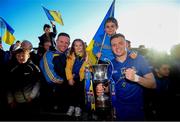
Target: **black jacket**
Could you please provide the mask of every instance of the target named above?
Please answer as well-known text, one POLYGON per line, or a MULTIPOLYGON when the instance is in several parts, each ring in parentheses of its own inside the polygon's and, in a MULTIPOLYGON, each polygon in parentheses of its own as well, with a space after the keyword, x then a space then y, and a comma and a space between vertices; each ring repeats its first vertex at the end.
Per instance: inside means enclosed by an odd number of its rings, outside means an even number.
MULTIPOLYGON (((51 32, 49 33, 51 45, 53 45, 49 48, 51 49, 54 49, 56 44, 55 43, 54 38, 55 38, 57 33, 56 26, 53 27, 53 32, 51 32)), ((39 37, 38 37, 40 41, 39 44, 40 49, 42 46, 43 48, 43 44, 48 41, 49 41, 47 36, 44 32, 44 34, 39 37)))
POLYGON ((30 60, 23 64, 20 64, 16 62, 15 64, 10 66, 8 72, 9 72, 8 79, 9 79, 8 82, 9 90, 13 92, 17 91, 18 90, 32 89, 37 82, 40 82, 41 78, 40 71, 38 67, 32 63, 32 60, 31 62, 30 60))

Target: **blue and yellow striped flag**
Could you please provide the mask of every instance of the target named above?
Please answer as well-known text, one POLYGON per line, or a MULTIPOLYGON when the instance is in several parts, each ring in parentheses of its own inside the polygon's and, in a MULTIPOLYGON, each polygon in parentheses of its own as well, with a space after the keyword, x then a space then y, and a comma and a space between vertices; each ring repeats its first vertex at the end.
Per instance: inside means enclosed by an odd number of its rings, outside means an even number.
POLYGON ((55 11, 53 10, 49 10, 46 8, 42 6, 47 16, 50 21, 56 21, 58 23, 62 25, 64 25, 60 12, 55 11))
POLYGON ((14 42, 15 38, 13 34, 14 33, 14 29, 1 17, 0 18, 1 19, 3 24, 4 24, 5 30, 5 32, 3 36, 2 35, 2 40, 7 44, 12 45, 14 42))
POLYGON ((114 17, 114 12, 115 4, 115 0, 113 0, 113 1, 107 13, 98 29, 93 38, 86 49, 87 53, 88 51, 89 57, 91 60, 92 64, 94 64, 98 61, 97 60, 94 54, 93 53, 93 47, 94 43, 100 35, 105 35, 104 27, 106 20, 110 17, 114 17))

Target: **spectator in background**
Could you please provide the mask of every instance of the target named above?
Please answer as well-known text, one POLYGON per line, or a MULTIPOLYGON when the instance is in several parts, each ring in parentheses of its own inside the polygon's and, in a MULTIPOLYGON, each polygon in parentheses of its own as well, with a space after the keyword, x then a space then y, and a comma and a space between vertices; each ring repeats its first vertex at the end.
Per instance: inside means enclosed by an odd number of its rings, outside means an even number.
POLYGON ((131 41, 127 40, 126 39, 127 45, 127 49, 130 50, 131 50, 131 41))
POLYGON ((16 40, 16 43, 11 45, 9 50, 11 51, 11 52, 16 50, 20 48, 21 44, 22 43, 18 40, 17 42, 16 40))
POLYGON ((146 120, 164 120, 168 119, 169 115, 167 115, 167 111, 170 106, 171 106, 170 103, 167 103, 170 101, 169 94, 169 82, 170 84, 169 77, 169 63, 166 58, 168 57, 164 58, 166 59, 159 58, 155 60, 154 58, 153 61, 153 68, 151 68, 155 77, 156 85, 157 85, 156 89, 150 89, 144 88, 144 90, 145 112, 146 120))
POLYGON ((31 51, 33 47, 32 43, 31 42, 27 40, 23 40, 23 42, 22 42, 20 47, 25 50, 27 50, 31 51))
POLYGON ((39 58, 41 59, 43 56, 45 52, 49 50, 51 46, 51 42, 49 41, 45 41, 43 44, 42 48, 43 46, 43 48, 41 53, 38 53, 39 58))
POLYGON ((6 71, 5 72, 6 65, 5 65, 6 63, 5 58, 6 52, 3 50, 2 45, 1 43, 0 46, 0 77, 1 81, 0 90, 0 113, 2 117, 5 110, 6 101, 5 97, 6 99, 5 92, 6 94, 5 89, 5 81, 7 81, 3 79, 5 79, 6 71))
POLYGON ((166 59, 156 62, 155 70, 154 74, 157 86, 155 90, 154 91, 154 97, 152 99, 153 103, 152 104, 155 109, 154 111, 156 112, 155 116, 155 120, 162 120, 160 121, 170 120, 170 116, 171 112, 169 111, 171 107, 170 101, 171 101, 170 97, 169 96, 169 86, 170 82, 171 82, 169 78, 170 70, 170 66, 168 61, 166 60, 168 59, 166 59))
POLYGON ((155 71, 154 73, 157 85, 157 92, 167 92, 168 90, 170 81, 169 80, 170 69, 170 65, 167 61, 167 59, 164 60, 159 62, 156 62, 155 71))
POLYGON ((33 47, 32 43, 30 41, 26 40, 24 40, 21 44, 21 48, 24 50, 29 50, 30 54, 30 60, 32 60, 32 61, 35 65, 39 66, 40 58, 33 50, 32 52, 33 47))
POLYGON ((39 44, 38 51, 38 55, 43 55, 45 49, 44 48, 44 43, 46 42, 50 42, 51 43, 50 50, 55 50, 55 46, 56 46, 54 39, 56 36, 57 32, 55 24, 51 21, 52 29, 53 27, 53 32, 50 31, 51 27, 49 24, 45 24, 43 28, 43 29, 45 33, 39 37, 38 37, 40 41, 39 44))
POLYGON ((31 115, 32 117, 32 113, 38 110, 38 100, 40 85, 40 79, 41 81, 40 75, 40 71, 38 67, 30 60, 29 59, 30 57, 29 50, 18 49, 15 53, 16 61, 13 65, 9 65, 8 72, 9 75, 8 80, 8 97, 7 95, 8 100, 8 104, 10 108, 10 110, 14 110, 14 112, 12 115, 15 117, 19 117, 16 119, 27 119, 27 117, 31 115))
POLYGON ((174 116, 170 117, 174 120, 179 120, 180 106, 180 44, 176 44, 178 45, 173 46, 171 50, 171 59, 170 57, 171 61, 170 76, 170 82, 171 80, 169 88, 171 93, 171 103, 170 103, 172 107, 173 110, 170 110, 174 112, 172 115, 174 116))

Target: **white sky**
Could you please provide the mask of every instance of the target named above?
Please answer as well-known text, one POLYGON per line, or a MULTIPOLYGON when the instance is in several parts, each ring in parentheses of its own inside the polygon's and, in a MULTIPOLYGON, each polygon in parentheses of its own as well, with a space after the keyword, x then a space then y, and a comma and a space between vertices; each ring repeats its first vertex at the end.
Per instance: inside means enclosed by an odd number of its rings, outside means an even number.
MULTIPOLYGON (((145 1, 139 0, 134 0, 128 1, 122 0, 122 2, 116 1, 115 12, 115 18, 118 20, 119 24, 119 29, 116 31, 122 33, 126 36, 126 39, 130 40, 132 45, 132 47, 137 47, 142 44, 149 48, 153 48, 159 51, 165 51, 169 53, 171 47, 175 44, 176 44, 180 43, 180 4, 171 0, 172 1, 168 1, 162 2, 162 0, 143 0, 145 1)), ((84 39, 88 40, 88 44, 92 37, 93 37, 95 32, 100 24, 100 22, 96 25, 88 27, 89 32, 90 33, 84 33, 84 39), (89 37, 88 39, 86 38, 89 37)), ((84 27, 83 29, 87 30, 87 28, 84 27)))
MULTIPOLYGON (((132 9, 127 9, 122 12, 118 13, 117 17, 119 22, 120 27, 118 32, 121 32, 125 34, 127 38, 128 39, 132 42, 132 46, 137 48, 140 44, 144 44, 146 47, 150 48, 154 48, 160 51, 165 51, 169 52, 170 48, 175 44, 180 43, 180 10, 177 5, 176 7, 174 4, 152 4, 148 3, 148 4, 141 6, 143 5, 137 5, 136 7, 132 7, 132 9)), ((118 10, 121 11, 121 9, 118 10)))

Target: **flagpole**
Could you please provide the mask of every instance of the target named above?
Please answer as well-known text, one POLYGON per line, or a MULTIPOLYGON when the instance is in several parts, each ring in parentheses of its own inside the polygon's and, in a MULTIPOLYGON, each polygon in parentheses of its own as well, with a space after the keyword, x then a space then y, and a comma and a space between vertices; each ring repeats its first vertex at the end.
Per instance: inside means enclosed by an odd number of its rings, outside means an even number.
MULTIPOLYGON (((100 48, 100 54, 104 45, 104 42, 107 35, 106 31, 103 38, 102 44, 100 48)), ((112 11, 111 9, 110 17, 112 17, 112 14, 114 10, 115 4, 115 0, 113 1, 114 3, 112 11)), ((97 65, 100 59, 100 57, 99 57, 96 63, 97 65)))

